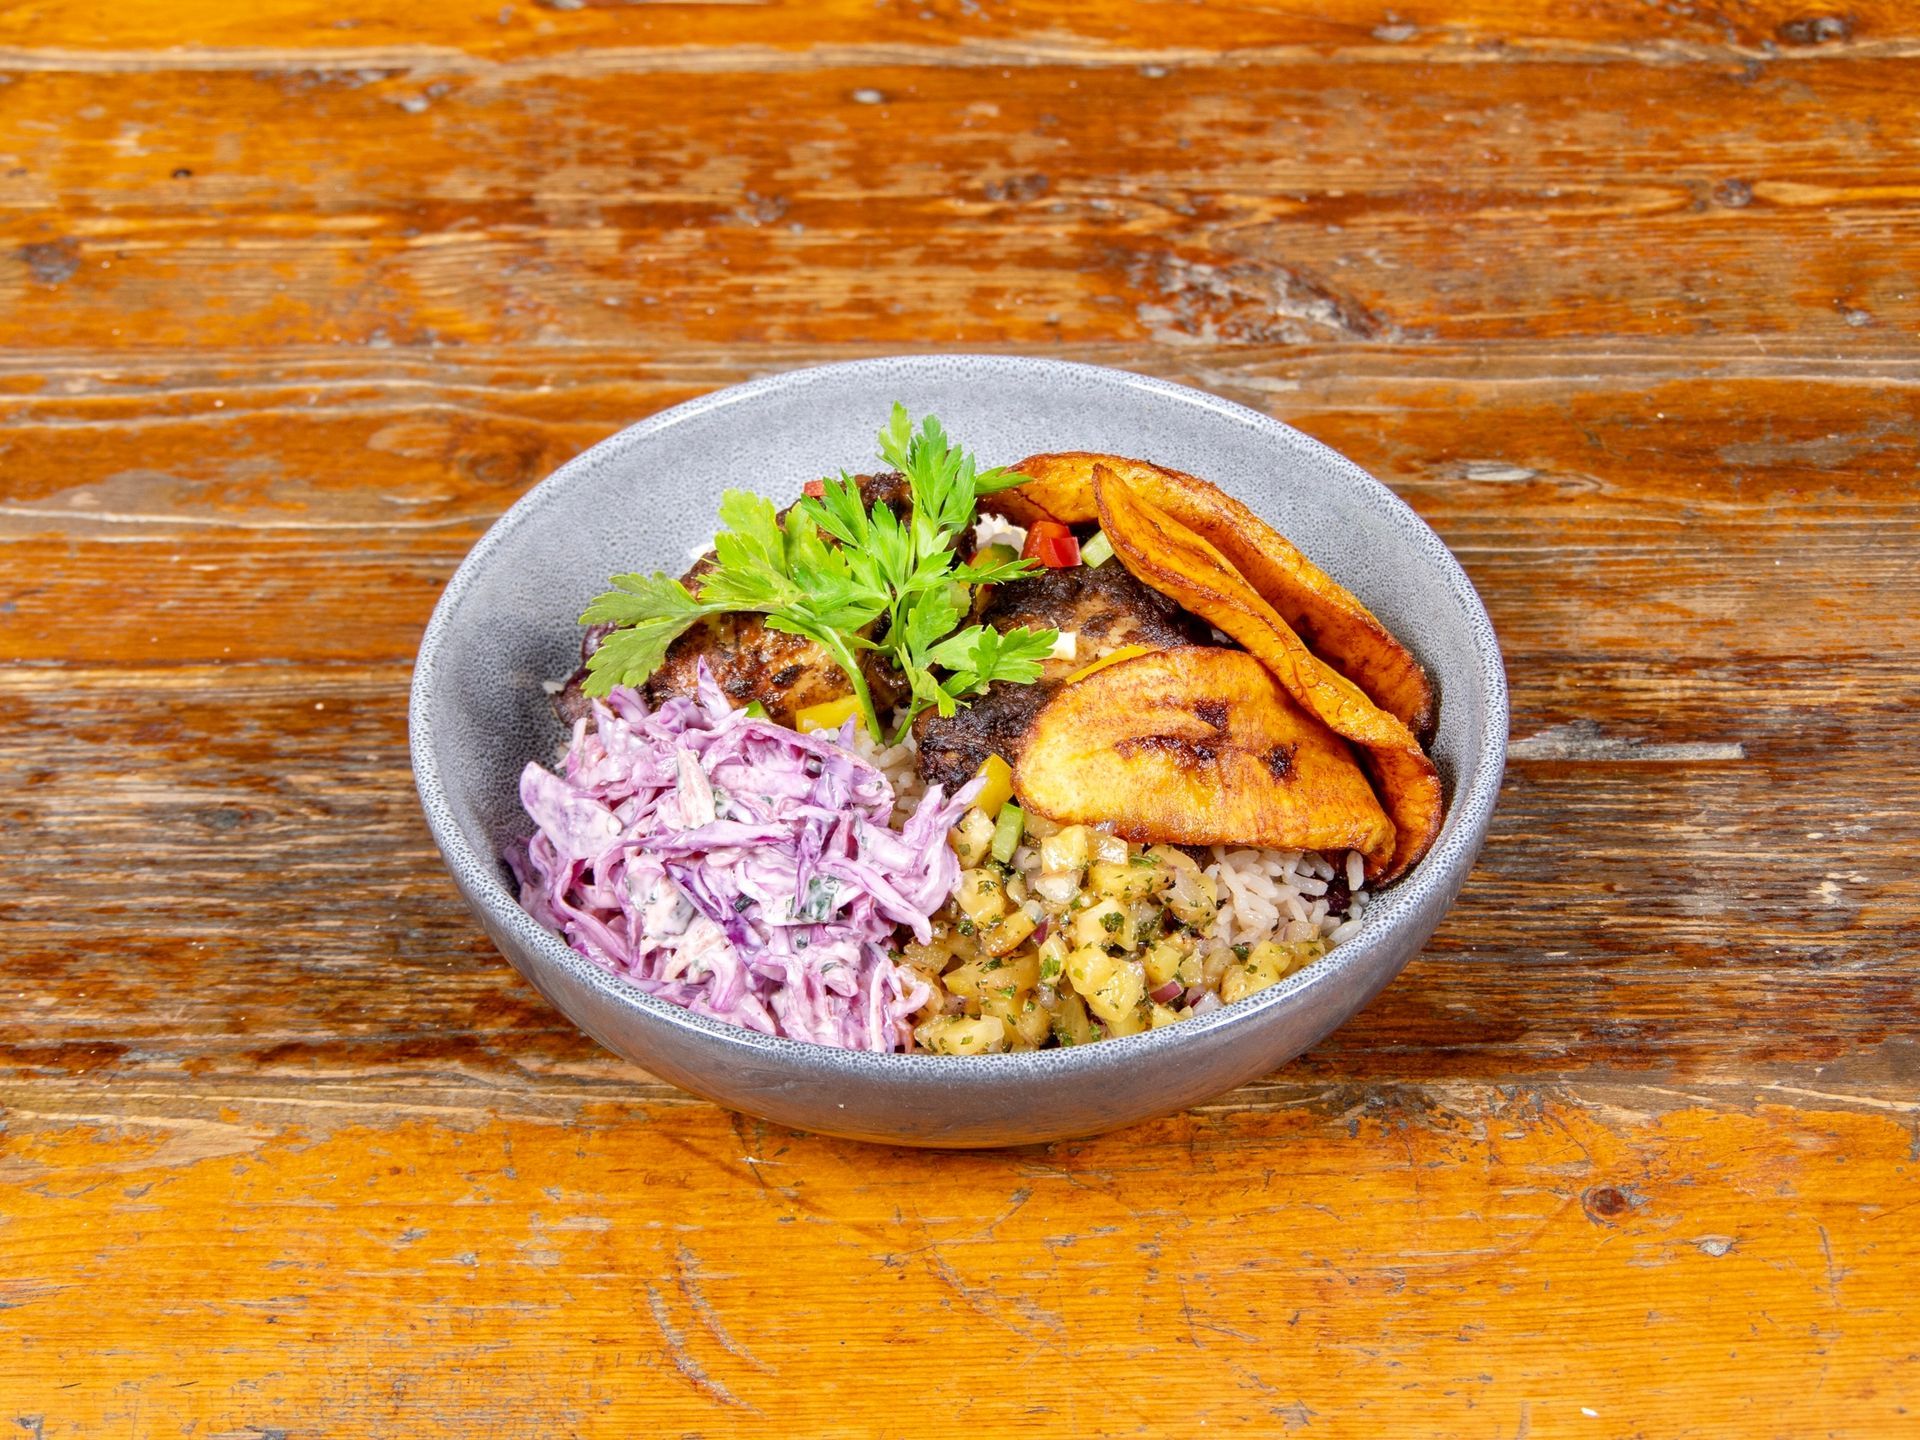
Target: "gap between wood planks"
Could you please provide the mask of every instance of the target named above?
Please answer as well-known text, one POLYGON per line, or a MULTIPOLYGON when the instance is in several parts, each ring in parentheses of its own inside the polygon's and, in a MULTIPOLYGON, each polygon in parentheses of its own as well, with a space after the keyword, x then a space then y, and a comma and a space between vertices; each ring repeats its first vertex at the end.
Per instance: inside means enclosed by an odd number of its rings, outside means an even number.
POLYGON ((266 47, 135 49, 0 48, 0 71, 111 74, 302 69, 315 71, 402 70, 416 77, 456 76, 503 82, 552 76, 655 74, 787 73, 888 68, 969 69, 1029 68, 1236 70, 1300 65, 1383 64, 1480 66, 1634 64, 1661 68, 1901 59, 1920 55, 1920 37, 1783 47, 1670 40, 1576 44, 1532 37, 1504 37, 1494 46, 1483 36, 1442 39, 1436 43, 1272 44, 1223 49, 1176 46, 1129 47, 1079 43, 1056 35, 1013 41, 965 41, 946 46, 909 44, 827 44, 801 50, 755 45, 673 46, 609 46, 495 60, 442 46, 266 47))
MULTIPOLYGON (((0 410, 163 392, 182 396, 371 385, 492 396, 550 394, 553 378, 577 376, 634 390, 683 388, 692 394, 805 366, 917 353, 952 354, 951 345, 847 342, 668 342, 643 338, 627 341, 343 345, 289 342, 250 348, 165 345, 47 350, 0 347, 0 374, 41 382, 35 389, 0 390, 0 410)), ((971 354, 1012 354, 1130 369, 1199 384, 1293 393, 1306 383, 1345 379, 1414 384, 1440 379, 1489 389, 1515 385, 1606 383, 1623 378, 1672 381, 1809 380, 1832 384, 1920 385, 1920 356, 1904 337, 1849 336, 1846 345, 1772 334, 1720 335, 1709 338, 1646 336, 1376 341, 1337 337, 1302 345, 1103 339, 1041 346, 1019 341, 980 341, 964 347, 971 354)), ((195 413, 151 417, 156 422, 213 418, 195 413)))
MULTIPOLYGON (((261 1134, 263 1126, 297 1125, 316 1134, 335 1126, 367 1123, 368 1116, 576 1125, 586 1110, 606 1111, 606 1124, 638 1121, 659 1108, 724 1110, 607 1054, 596 1075, 523 1076, 510 1086, 441 1071, 410 1077, 344 1078, 252 1073, 171 1077, 150 1074, 109 1088, 37 1079, 0 1081, 0 1102, 21 1130, 97 1123, 170 1129, 198 1124, 208 1110, 261 1134), (227 1113, 244 1106, 256 1113, 244 1120, 227 1113)), ((1886 1075, 1823 1089, 1801 1084, 1811 1067, 1781 1067, 1779 1074, 1679 1082, 1656 1072, 1641 1078, 1617 1073, 1534 1075, 1429 1081, 1378 1075, 1339 1082, 1273 1078, 1256 1081, 1179 1113, 1191 1118, 1306 1111, 1337 1121, 1412 1122, 1440 1128, 1491 1121, 1543 1103, 1586 1110, 1614 1122, 1646 1123, 1678 1111, 1750 1114, 1770 1106, 1805 1114, 1850 1112, 1920 1118, 1920 1102, 1912 1098, 1920 1047, 1895 1054, 1886 1075)))

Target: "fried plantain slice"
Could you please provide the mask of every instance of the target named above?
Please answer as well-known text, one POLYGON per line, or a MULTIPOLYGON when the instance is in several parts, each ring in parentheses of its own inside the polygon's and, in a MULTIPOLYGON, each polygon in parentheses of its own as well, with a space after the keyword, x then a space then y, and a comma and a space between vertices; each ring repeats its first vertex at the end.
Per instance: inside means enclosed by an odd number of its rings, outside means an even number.
POLYGON ((1396 716, 1421 738, 1430 737, 1435 717, 1434 692, 1421 665, 1362 603, 1241 502, 1200 478, 1143 461, 1084 452, 1032 455, 1011 468, 1030 477, 1026 483, 982 500, 1021 524, 1049 518, 1067 524, 1089 524, 1100 519, 1093 487, 1093 467, 1101 464, 1124 479, 1143 498, 1213 544, 1316 654, 1356 683, 1381 708, 1396 716))
POLYGON ((1104 464, 1124 474, 1129 467, 1144 466, 1147 462, 1088 452, 1058 452, 1031 455, 1006 469, 1029 477, 1025 483, 979 497, 978 507, 1026 527, 1045 519, 1072 526, 1091 524, 1098 521, 1098 507, 1093 493, 1091 469, 1094 463, 1104 464))
POLYGON ((1382 882, 1397 877, 1424 855, 1439 830, 1444 802, 1437 770, 1405 723, 1375 705, 1358 686, 1312 654, 1276 611, 1208 540, 1148 501, 1124 479, 1103 464, 1092 467, 1102 526, 1117 556, 1131 572, 1242 645, 1274 675, 1297 702, 1359 748, 1397 833, 1393 855, 1377 875, 1369 861, 1369 875, 1382 882))
POLYGON ((1294 702, 1258 659, 1242 651, 1192 645, 1121 661, 1060 689, 1035 718, 1015 770, 1014 791, 1028 809, 1065 824, 1111 822, 1116 833, 1130 840, 1192 845, 1239 844, 1281 849, 1360 850, 1373 867, 1386 864, 1395 850, 1395 831, 1345 741, 1294 702))

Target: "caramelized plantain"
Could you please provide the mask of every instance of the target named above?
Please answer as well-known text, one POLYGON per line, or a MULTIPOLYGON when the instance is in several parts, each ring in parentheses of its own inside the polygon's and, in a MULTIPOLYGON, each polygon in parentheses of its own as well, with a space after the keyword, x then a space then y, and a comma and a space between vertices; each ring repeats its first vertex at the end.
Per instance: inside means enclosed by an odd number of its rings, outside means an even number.
POLYGON ((1368 875, 1381 882, 1397 877, 1424 855, 1438 831, 1444 808, 1438 773, 1405 723, 1375 705, 1357 685, 1313 655, 1277 612, 1208 540, 1145 499, 1127 480, 1101 463, 1091 469, 1102 526, 1121 562, 1142 581, 1169 596, 1247 649, 1300 705, 1359 747, 1397 834, 1391 857, 1381 865, 1369 856, 1368 875))
POLYGON ((983 500, 1022 525, 1043 518, 1080 526, 1100 519, 1093 483, 1093 468, 1102 465, 1128 482, 1137 494, 1210 542, 1318 656, 1355 682, 1372 700, 1424 738, 1432 733, 1434 694, 1422 667, 1363 604, 1245 505, 1198 477, 1141 461, 1083 452, 1034 455, 1010 468, 1032 477, 1024 484, 983 500))
POLYGON ((1256 658, 1240 651, 1194 645, 1125 660, 1060 689, 1035 718, 1015 771, 1014 792, 1029 810, 1065 824, 1112 822, 1115 833, 1130 840, 1186 844, 1241 844, 1282 849, 1359 850, 1377 867, 1394 853, 1395 832, 1345 741, 1294 702, 1256 658))

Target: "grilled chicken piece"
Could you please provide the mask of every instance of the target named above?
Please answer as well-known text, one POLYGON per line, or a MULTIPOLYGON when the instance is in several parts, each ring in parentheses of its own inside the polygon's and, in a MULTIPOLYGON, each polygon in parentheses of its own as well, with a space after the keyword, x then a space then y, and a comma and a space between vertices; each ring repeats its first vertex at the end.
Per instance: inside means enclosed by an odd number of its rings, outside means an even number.
POLYGON ((1025 579, 993 587, 979 613, 979 622, 1002 631, 1023 627, 1076 633, 1078 659, 1047 661, 1042 678, 1063 678, 1087 664, 1097 652, 1135 644, 1157 649, 1210 643, 1210 628, 1118 565, 1106 564, 1042 570, 1025 579))
POLYGON ((1079 659, 1046 661, 1039 682, 1028 685, 994 682, 986 693, 948 719, 926 711, 915 723, 919 771, 927 781, 952 788, 969 780, 990 753, 1014 763, 1024 749, 1027 728, 1064 679, 1085 665, 1097 652, 1133 644, 1158 649, 1215 643, 1208 627, 1116 564, 1045 570, 1031 577, 993 587, 978 617, 980 622, 1002 631, 1022 627, 1077 632, 1079 659))
POLYGON ((929 784, 941 784, 950 793, 971 779, 989 754, 998 754, 1011 763, 1024 751, 1026 736, 1035 717, 1061 685, 1060 679, 1043 679, 1027 686, 997 680, 952 717, 943 717, 928 709, 915 721, 914 734, 918 745, 917 770, 929 784))
MULTIPOLYGON (((852 689, 838 663, 814 641, 770 628, 758 614, 725 614, 704 618, 670 647, 666 658, 643 688, 648 704, 656 707, 669 698, 694 694, 698 663, 704 659, 720 688, 738 708, 758 700, 776 723, 792 726, 799 710, 848 695, 852 689)), ((903 697, 896 670, 869 652, 862 657, 862 666, 878 712, 885 716, 903 697)))
MULTIPOLYGON (((851 689, 841 668, 823 648, 803 637, 771 629, 758 614, 724 614, 701 619, 670 646, 662 664, 642 690, 649 705, 658 706, 667 699, 694 694, 699 662, 704 659, 721 689, 737 707, 759 701, 774 721, 791 726, 798 710, 847 695, 851 689)), ((910 510, 911 496, 903 475, 891 473, 858 476, 863 501, 870 507, 882 502, 904 519, 910 510)), ((581 689, 587 674, 584 663, 606 631, 597 626, 583 638, 583 666, 554 697, 554 710, 566 724, 587 712, 589 702, 581 689)), ((904 696, 896 671, 869 654, 863 657, 863 668, 879 714, 886 715, 904 696)), ((715 562, 710 551, 681 577, 697 593, 699 582, 715 562)))

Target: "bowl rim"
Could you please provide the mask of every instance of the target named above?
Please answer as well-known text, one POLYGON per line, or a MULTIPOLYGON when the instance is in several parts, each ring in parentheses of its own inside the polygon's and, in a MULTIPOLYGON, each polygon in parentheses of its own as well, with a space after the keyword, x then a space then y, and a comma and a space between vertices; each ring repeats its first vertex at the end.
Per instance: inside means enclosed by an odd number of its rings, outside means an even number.
POLYGON ((1409 956, 1400 957, 1382 980, 1370 975, 1375 962, 1395 948, 1397 921, 1418 922, 1423 895, 1439 895, 1444 916, 1476 859, 1502 783, 1509 722, 1508 690, 1500 648, 1482 600, 1457 558, 1410 505, 1352 460, 1282 421, 1203 390, 1127 370, 1047 357, 985 352, 926 352, 876 356, 778 371, 683 401, 616 432, 559 466, 506 510, 468 551, 434 606, 418 648, 409 694, 409 749, 419 799, 432 836, 457 883, 463 871, 478 883, 458 888, 541 963, 577 975, 603 998, 645 1025, 664 1024, 694 1041, 720 1046, 751 1065, 858 1071, 900 1082, 979 1084, 994 1079, 1053 1080, 1147 1061, 1241 1031, 1257 1034, 1263 1017, 1305 992, 1352 983, 1385 985, 1409 956), (1376 509, 1398 514, 1409 537, 1467 612, 1485 701, 1485 721, 1473 745, 1478 763, 1472 785, 1451 795, 1434 845, 1418 864, 1368 909, 1359 932, 1322 959, 1252 996, 1174 1025, 1086 1045, 976 1056, 857 1051, 764 1034, 661 1001, 602 969, 534 920, 503 881, 501 862, 470 847, 453 813, 432 745, 431 707, 442 643, 453 630, 452 617, 497 550, 544 511, 580 474, 693 420, 793 387, 883 375, 896 384, 900 370, 920 362, 946 371, 1026 369, 1041 375, 1117 384, 1236 423, 1293 451, 1316 452, 1376 509))

